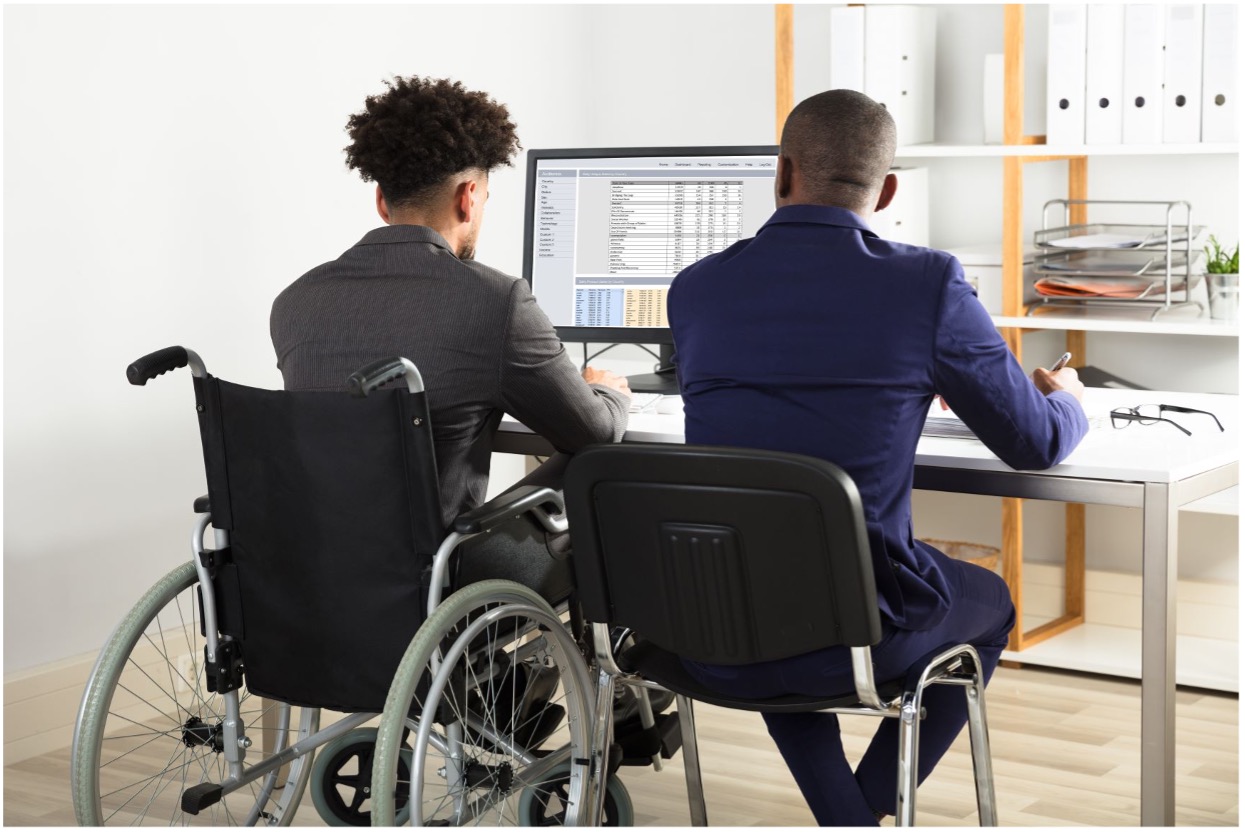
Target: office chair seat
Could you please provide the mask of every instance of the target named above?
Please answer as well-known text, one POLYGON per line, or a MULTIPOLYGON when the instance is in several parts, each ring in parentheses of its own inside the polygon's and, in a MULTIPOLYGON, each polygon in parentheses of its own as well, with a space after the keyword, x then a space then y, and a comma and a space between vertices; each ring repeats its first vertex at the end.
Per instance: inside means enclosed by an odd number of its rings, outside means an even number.
MULTIPOLYGON (((646 641, 639 641, 617 658, 621 668, 660 685, 673 692, 703 702, 727 708, 767 713, 794 713, 836 708, 865 708, 855 690, 830 698, 796 694, 763 699, 737 697, 723 694, 707 687, 688 672, 678 656, 646 641)), ((876 687, 884 702, 890 702, 901 696, 904 690, 904 680, 896 680, 876 687)))

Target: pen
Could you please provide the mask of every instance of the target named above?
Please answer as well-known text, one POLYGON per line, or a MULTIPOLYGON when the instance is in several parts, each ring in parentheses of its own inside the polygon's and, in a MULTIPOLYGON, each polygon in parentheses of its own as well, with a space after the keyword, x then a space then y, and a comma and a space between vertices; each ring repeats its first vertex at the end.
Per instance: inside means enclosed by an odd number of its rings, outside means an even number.
POLYGON ((1064 352, 1059 358, 1049 369, 1049 372, 1055 372, 1060 370, 1067 365, 1073 355, 1069 352, 1064 352))

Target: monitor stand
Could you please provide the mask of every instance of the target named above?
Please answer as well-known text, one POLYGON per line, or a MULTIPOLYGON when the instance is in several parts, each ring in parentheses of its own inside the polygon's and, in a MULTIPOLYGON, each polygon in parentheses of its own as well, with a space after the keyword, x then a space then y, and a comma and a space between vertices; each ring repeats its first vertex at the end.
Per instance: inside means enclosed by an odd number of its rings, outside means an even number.
POLYGON ((631 375, 627 377, 628 384, 633 392, 641 393, 656 393, 664 395, 679 395, 680 392, 673 362, 674 349, 671 345, 661 344, 659 348, 659 364, 657 370, 652 373, 631 375))

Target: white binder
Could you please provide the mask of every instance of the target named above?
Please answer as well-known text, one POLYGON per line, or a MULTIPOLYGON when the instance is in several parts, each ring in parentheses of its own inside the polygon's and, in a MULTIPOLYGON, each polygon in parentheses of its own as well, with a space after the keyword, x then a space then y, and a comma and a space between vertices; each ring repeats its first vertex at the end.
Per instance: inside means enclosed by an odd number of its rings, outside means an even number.
POLYGON ((891 204, 884 211, 874 214, 868 222, 871 229, 883 239, 927 247, 929 243, 929 196, 928 169, 921 167, 908 168, 892 168, 890 173, 897 175, 898 183, 896 194, 891 204))
POLYGON ((888 108, 896 123, 898 145, 907 145, 932 142, 934 138, 934 59, 937 11, 930 6, 894 5, 871 5, 865 5, 864 93, 888 108))
POLYGON ((1085 140, 1086 38, 1087 18, 1086 7, 1082 5, 1052 4, 1049 10, 1047 82, 1047 119, 1046 132, 1048 145, 1063 144, 1081 145, 1085 140))
POLYGON ((1208 4, 1204 8, 1202 119, 1201 142, 1236 142, 1238 138, 1236 97, 1237 89, 1238 7, 1234 5, 1208 4))
POLYGON ((1086 91, 1085 144, 1121 144, 1123 124, 1122 113, 1124 46, 1124 5, 1096 3, 1088 6, 1086 33, 1086 91))
POLYGON ((830 72, 829 81, 831 89, 848 89, 864 92, 865 52, 865 11, 863 6, 837 6, 830 9, 830 72))
POLYGON ((1156 4, 1130 4, 1125 7, 1124 31, 1122 140, 1124 144, 1157 144, 1163 141, 1162 103, 1164 54, 1163 43, 1163 7, 1156 4))
POLYGON ((1200 141, 1201 123, 1202 25, 1202 5, 1175 4, 1164 6, 1165 18, 1165 47, 1163 113, 1163 141, 1167 143, 1196 143, 1200 141))

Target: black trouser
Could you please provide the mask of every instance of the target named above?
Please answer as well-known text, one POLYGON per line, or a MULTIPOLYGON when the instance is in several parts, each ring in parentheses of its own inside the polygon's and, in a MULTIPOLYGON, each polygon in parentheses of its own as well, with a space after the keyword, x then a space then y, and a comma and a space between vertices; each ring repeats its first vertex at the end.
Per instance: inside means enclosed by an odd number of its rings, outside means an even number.
MULTIPOLYGON (((488 533, 473 538, 459 547, 452 582, 454 590, 483 579, 510 579, 533 589, 554 605, 569 597, 574 585, 570 553, 569 534, 549 534, 529 512, 518 517, 494 526, 488 533)), ((560 490, 565 469, 571 455, 558 453, 514 485, 538 485, 560 490)))

